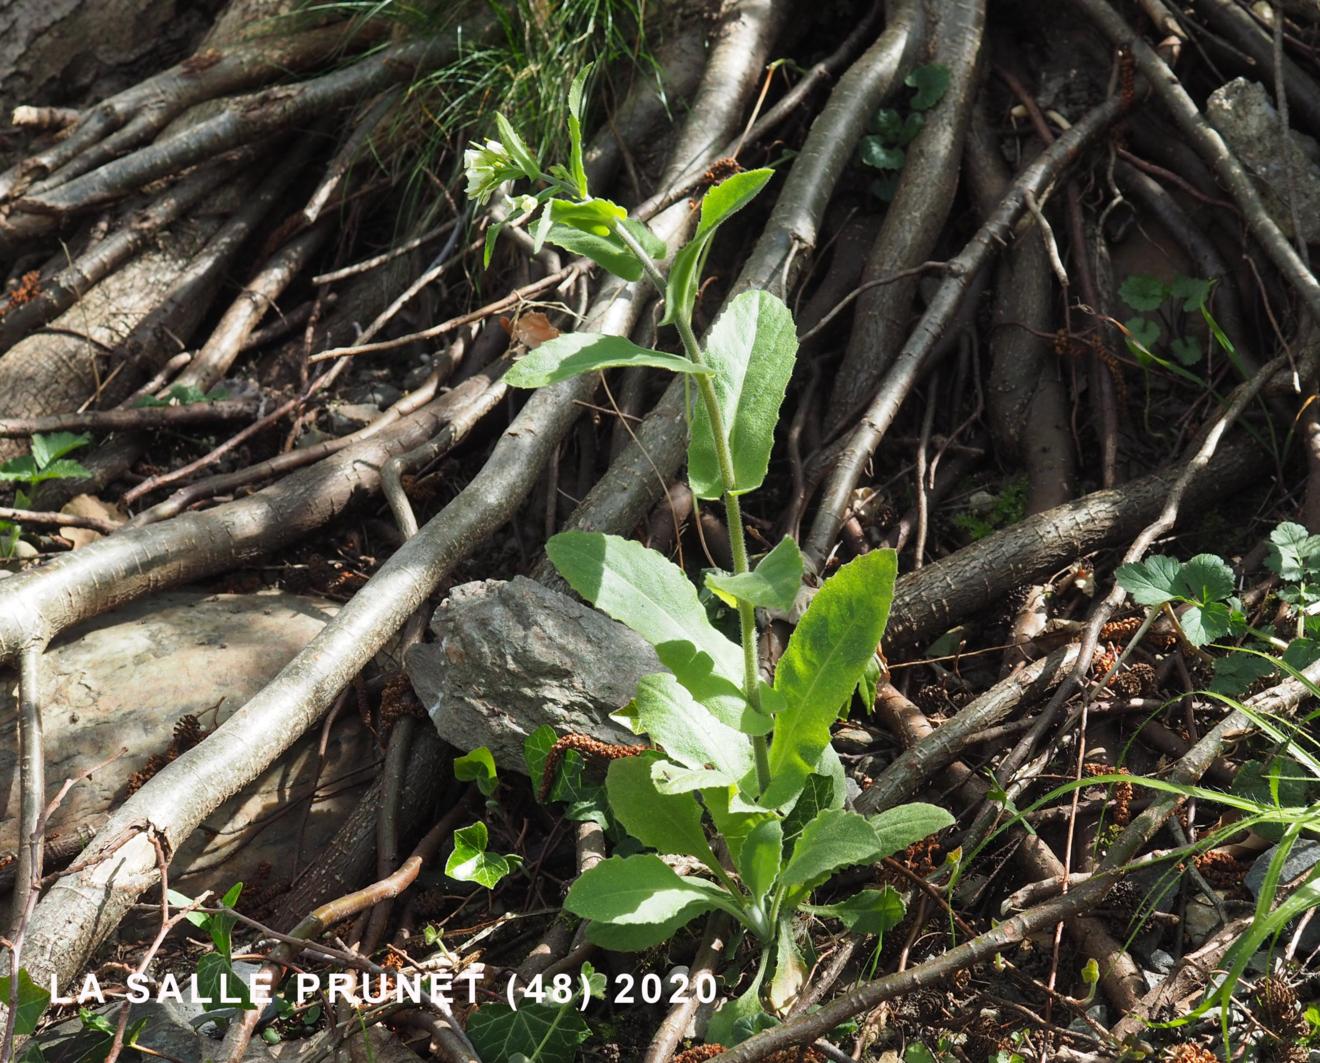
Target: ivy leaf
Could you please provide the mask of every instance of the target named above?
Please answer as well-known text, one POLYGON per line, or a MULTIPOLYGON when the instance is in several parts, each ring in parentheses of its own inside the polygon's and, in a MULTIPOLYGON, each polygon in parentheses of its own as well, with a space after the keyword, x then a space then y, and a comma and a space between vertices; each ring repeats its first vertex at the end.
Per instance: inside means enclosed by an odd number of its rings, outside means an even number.
POLYGON ((706 585, 726 604, 736 607, 739 600, 757 607, 772 608, 786 611, 792 608, 801 584, 803 569, 802 554, 793 539, 787 536, 761 559, 752 571, 739 574, 707 574, 706 585))
POLYGON ((111 1023, 108 1018, 85 1007, 79 1006, 78 1011, 78 1016, 80 1023, 85 1030, 102 1033, 113 1037, 117 1029, 116 1025, 111 1023))
POLYGON ((455 830, 453 834, 454 848, 446 863, 445 874, 458 881, 473 882, 490 889, 511 872, 512 868, 522 861, 516 856, 511 855, 503 856, 487 852, 488 832, 485 822, 478 821, 468 827, 455 830))
POLYGON ((691 240, 675 254, 666 285, 665 312, 661 324, 670 324, 677 320, 690 321, 701 273, 716 231, 722 223, 753 200, 773 175, 773 170, 765 168, 735 174, 709 189, 703 197, 698 226, 691 240))
MULTIPOLYGON (((782 300, 763 290, 743 291, 731 301, 709 332, 705 356, 714 372, 713 385, 733 465, 733 490, 737 495, 757 489, 765 478, 779 413, 798 347, 793 316, 782 300)), ((694 494, 703 499, 719 498, 725 489, 717 459, 713 431, 704 402, 694 395, 688 456, 688 475, 694 494)))
POLYGON ((932 63, 914 68, 904 80, 904 85, 917 90, 910 103, 912 109, 918 111, 928 110, 938 104, 947 91, 951 81, 951 74, 949 68, 942 64, 932 63))
POLYGON ((207 952, 197 960, 196 971, 199 994, 206 999, 202 1006, 206 1011, 227 1009, 236 1007, 242 1010, 252 1010, 255 1006, 251 1001, 247 984, 235 971, 229 957, 218 952, 207 952))
POLYGON ((1180 275, 1175 277, 1168 289, 1168 295, 1173 298, 1183 300, 1182 310, 1188 312, 1201 309, 1206 303, 1212 288, 1212 281, 1208 279, 1196 278, 1180 275))
POLYGON ((1115 578, 1119 585, 1126 590, 1136 603, 1148 606, 1155 606, 1177 599, 1182 592, 1177 580, 1181 564, 1172 557, 1158 555, 1141 562, 1125 564, 1116 569, 1115 578))
POLYGON ((1127 277, 1119 289, 1119 296, 1128 306, 1137 311, 1151 311, 1160 307, 1169 295, 1169 291, 1159 279, 1151 275, 1133 274, 1127 277))
POLYGON ((578 1057, 578 1046, 588 1039, 591 1031, 586 1022, 573 1006, 523 1002, 516 1010, 503 1003, 486 1004, 474 1011, 467 1021, 466 1033, 481 1058, 488 1060, 512 1060, 520 1055, 533 1063, 573 1063, 578 1057))
POLYGON ((498 775, 493 755, 487 747, 481 746, 462 756, 455 758, 453 762, 454 777, 459 781, 476 782, 479 790, 485 797, 492 797, 498 786, 498 775))
MULTIPOLYGON (((32 980, 26 968, 20 967, 18 971, 18 1003, 14 1013, 14 1033, 18 1036, 25 1036, 34 1032, 40 1019, 50 1002, 50 994, 32 980)), ((0 1001, 4 1001, 7 1006, 10 999, 12 986, 12 974, 0 978, 0 1001)))
POLYGON ((793 633, 777 667, 774 686, 787 703, 778 718, 769 751, 772 782, 762 797, 763 803, 774 808, 798 795, 830 739, 830 729, 841 707, 851 695, 883 636, 893 595, 898 560, 893 550, 876 550, 852 560, 827 580, 813 599, 793 633))
POLYGON ((859 814, 841 809, 825 809, 805 826, 782 873, 781 880, 785 885, 810 888, 825 880, 835 869, 879 860, 880 843, 875 829, 867 819, 859 814))
POLYGON ((1205 603, 1219 601, 1232 595, 1235 584, 1234 572, 1223 559, 1213 554, 1198 554, 1181 565, 1175 585, 1182 596, 1194 601, 1205 603))
POLYGON ((579 917, 622 926, 654 925, 674 919, 681 913, 691 912, 690 918, 711 907, 708 894, 697 886, 681 877, 653 853, 624 857, 610 857, 579 876, 565 898, 564 907, 579 917))
MULTIPOLYGON (((576 750, 567 750, 560 761, 547 798, 548 803, 565 803, 565 817, 573 821, 594 821, 604 828, 608 826, 604 786, 586 780, 583 758, 576 750)), ((556 733, 550 725, 543 725, 524 739, 524 758, 534 790, 539 796, 541 782, 545 776, 545 767, 550 750, 558 739, 556 733)))
POLYGON ((860 147, 860 157, 863 164, 881 171, 900 171, 905 163, 905 152, 902 147, 887 143, 879 136, 867 136, 862 139, 860 147))
POLYGON ((736 864, 744 885, 755 900, 759 902, 767 896, 779 875, 783 857, 783 831, 780 822, 775 819, 768 819, 755 827, 747 836, 740 849, 736 864))
POLYGON ((884 933, 901 922, 905 914, 905 907, 901 897, 890 885, 880 890, 864 890, 843 901, 828 905, 802 905, 803 909, 816 915, 837 918, 850 930, 859 934, 883 937, 884 933))
POLYGON ((658 758, 653 754, 612 760, 607 773, 606 787, 611 811, 626 831, 644 845, 666 854, 692 855, 714 869, 720 866, 705 836, 701 806, 691 793, 664 794, 658 790, 651 776, 652 763, 658 758))
POLYGON ((217 950, 227 958, 232 956, 232 931, 237 922, 237 918, 231 911, 236 908, 244 884, 240 881, 233 884, 220 899, 220 907, 232 910, 206 914, 204 925, 210 935, 217 950))
MULTIPOLYGON (((547 554, 557 570, 579 595, 659 648, 672 643, 689 643, 709 659, 706 676, 712 665, 717 673, 736 683, 741 682, 743 667, 741 649, 711 624, 693 586, 679 568, 660 555, 631 540, 595 532, 568 531, 557 534, 546 543, 547 554)), ((662 653, 662 658, 682 682, 684 677, 662 653)), ((700 669, 702 661, 687 661, 694 673, 700 669)))
POLYGON ((617 367, 647 367, 694 375, 710 375, 710 368, 697 365, 685 357, 639 346, 622 337, 588 332, 575 332, 562 334, 539 345, 529 352, 507 371, 504 378, 511 387, 538 388, 587 373, 617 367))

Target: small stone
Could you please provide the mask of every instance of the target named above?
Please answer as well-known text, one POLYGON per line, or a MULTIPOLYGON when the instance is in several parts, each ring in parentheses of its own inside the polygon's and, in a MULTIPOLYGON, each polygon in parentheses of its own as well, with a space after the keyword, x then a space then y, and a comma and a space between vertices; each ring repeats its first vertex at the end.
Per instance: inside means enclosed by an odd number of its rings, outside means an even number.
POLYGON ((1195 947, 1199 947, 1220 925, 1219 915, 1213 906, 1200 894, 1189 899, 1185 909, 1184 922, 1187 938, 1195 947))

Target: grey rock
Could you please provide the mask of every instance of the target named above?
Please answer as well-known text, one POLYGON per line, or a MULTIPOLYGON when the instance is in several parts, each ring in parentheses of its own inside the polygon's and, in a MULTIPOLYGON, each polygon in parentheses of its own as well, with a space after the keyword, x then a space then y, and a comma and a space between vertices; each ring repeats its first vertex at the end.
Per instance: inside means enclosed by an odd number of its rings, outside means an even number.
POLYGON ((523 743, 527 735, 547 723, 560 734, 581 733, 612 743, 638 744, 638 738, 606 718, 632 698, 639 677, 664 670, 650 645, 624 626, 576 600, 522 576, 510 581, 482 581, 456 586, 431 619, 436 642, 411 647, 404 663, 414 689, 443 739, 463 751, 487 745, 501 769, 524 772, 523 743))
MULTIPOLYGON (((221 1043, 197 1032, 190 1022, 198 1008, 194 1005, 171 1002, 134 1004, 130 1010, 130 1025, 145 1018, 147 1023, 139 1040, 140 1044, 165 1056, 188 1063, 216 1057, 221 1043)), ((104 1036, 84 1029, 80 1020, 73 1018, 60 1023, 40 1035, 37 1040, 48 1063, 77 1063, 104 1040, 104 1036)), ((94 1008, 113 1024, 118 1021, 118 1006, 94 1008)), ((124 1058, 148 1058, 131 1050, 125 1053, 124 1058)), ((255 1058, 250 1052, 246 1058, 255 1058)))
POLYGON ((1163 949, 1155 949, 1150 953, 1149 960, 1150 964, 1159 975, 1163 976, 1172 972, 1176 966, 1177 962, 1171 954, 1163 949))
MULTIPOLYGON (((1320 861, 1320 841, 1304 839, 1295 843, 1284 860, 1283 868, 1278 881, 1285 883, 1295 881, 1308 872, 1320 861)), ((1244 879, 1244 883, 1254 898, 1258 900, 1270 865, 1277 852, 1277 846, 1273 846, 1256 858, 1244 879)), ((1307 953, 1320 947, 1320 926, 1313 920, 1308 922, 1302 934, 1299 947, 1307 953)), ((1284 935, 1290 935, 1298 924, 1295 920, 1284 930, 1284 935)))
POLYGON ((1294 236, 1291 211, 1288 204, 1289 174, 1303 236, 1308 242, 1320 241, 1320 147, 1313 138, 1290 130, 1286 150, 1277 112, 1264 86, 1238 77, 1218 89, 1208 97, 1206 112, 1209 120, 1233 152, 1253 176, 1270 215, 1287 235, 1294 236))
MULTIPOLYGON (((1279 880, 1285 883, 1293 881, 1311 869, 1320 859, 1320 841, 1303 839, 1298 841, 1293 845, 1284 861, 1282 873, 1279 880)), ((1275 855, 1277 847, 1272 847, 1260 855, 1253 863, 1243 882, 1257 901, 1269 867, 1275 855)))
POLYGON ((1222 925, 1217 911, 1207 899, 1199 893, 1188 899, 1184 914, 1184 926, 1187 939, 1192 946, 1198 948, 1222 925))

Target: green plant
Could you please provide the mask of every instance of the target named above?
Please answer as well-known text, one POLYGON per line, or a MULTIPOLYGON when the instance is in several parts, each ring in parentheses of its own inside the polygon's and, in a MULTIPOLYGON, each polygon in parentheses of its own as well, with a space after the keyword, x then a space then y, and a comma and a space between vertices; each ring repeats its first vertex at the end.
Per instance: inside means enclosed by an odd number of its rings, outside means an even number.
POLYGON ((1020 521, 1025 516, 1028 484, 1026 476, 1017 476, 1006 481, 988 509, 974 512, 970 509, 954 516, 953 523, 975 541, 983 538, 997 530, 1020 521))
POLYGON ((517 1008, 501 1003, 483 1005, 472 1014, 466 1031, 481 1057, 488 1060, 525 1060, 529 1063, 570 1063, 579 1058, 577 1049, 592 1033, 579 1013, 579 1004, 583 996, 600 1000, 604 994, 607 979, 586 961, 577 977, 564 973, 549 980, 549 984, 531 992, 517 1008))
MULTIPOLYGON (((484 822, 478 821, 467 827, 453 831, 453 850, 446 863, 445 874, 456 880, 475 883, 490 890, 522 862, 515 854, 500 855, 488 852, 488 828, 484 822)), ((455 759, 452 767, 456 780, 473 782, 489 802, 498 788, 499 780, 494 759, 489 749, 483 746, 455 759)))
MULTIPOLYGON (((857 933, 881 934, 903 916, 903 904, 893 889, 867 890, 833 904, 812 905, 812 893, 842 867, 877 861, 952 823, 952 816, 935 806, 913 804, 868 817, 846 810, 843 768, 831 745, 831 727, 865 675, 886 626, 897 565, 893 551, 877 551, 852 560, 822 585, 801 618, 769 683, 759 677, 755 608, 790 608, 800 588, 804 563, 795 543, 786 537, 752 567, 743 535, 741 497, 759 487, 767 472, 774 432, 797 348, 793 318, 784 303, 766 291, 746 291, 733 298, 701 345, 692 328, 692 313, 706 255, 721 224, 751 201, 773 175, 768 169, 739 173, 706 192, 693 237, 674 254, 666 278, 655 260, 667 252, 664 243, 615 203, 591 196, 583 168, 580 123, 585 73, 574 80, 569 99, 570 164, 544 167, 503 116, 496 116, 501 139, 474 146, 467 154, 469 195, 482 201, 511 179, 531 180, 538 191, 513 197, 520 215, 529 220, 535 243, 549 242, 589 257, 625 280, 646 277, 665 298, 663 323, 675 326, 684 356, 641 347, 617 336, 569 333, 539 345, 507 373, 513 387, 541 387, 591 371, 641 365, 681 373, 690 384, 688 478, 696 498, 724 500, 734 571, 706 575, 708 589, 738 610, 740 644, 716 629, 684 572, 659 554, 621 537, 585 532, 562 532, 546 544, 551 563, 580 595, 651 642, 668 672, 644 677, 618 718, 656 747, 610 763, 603 792, 609 816, 648 851, 610 857, 578 877, 564 906, 589 922, 588 937, 608 949, 635 950, 661 943, 697 916, 717 910, 734 918, 756 943, 761 956, 751 985, 712 1019, 709 1038, 734 1044, 775 1019, 764 1008, 783 1009, 806 977, 808 963, 795 937, 795 916, 799 911, 838 920, 857 933), (662 856, 695 859, 705 874, 680 874, 662 856), (707 832, 712 824, 725 851, 717 855, 707 832)), ((566 758, 567 793, 583 817, 601 812, 576 763, 566 758)), ((539 732, 528 741, 529 769, 544 768, 550 736, 539 732)))
MULTIPOLYGON (((232 912, 242 891, 243 883, 237 882, 221 897, 217 912, 191 911, 184 917, 192 924, 207 933, 212 940, 214 951, 204 953, 198 958, 196 970, 199 990, 203 997, 202 1008, 207 1011, 229 1011, 236 1007, 242 1010, 253 1009, 246 983, 233 968, 232 953, 232 934, 237 918, 232 912)), ((168 894, 170 903, 178 907, 186 907, 193 904, 193 900, 171 889, 168 894)))
POLYGON ((1174 616, 1169 606, 1176 604, 1186 607, 1175 619, 1188 641, 1197 648, 1227 635, 1237 626, 1244 624, 1240 601, 1234 596, 1235 580, 1232 570, 1223 559, 1211 554, 1200 554, 1183 563, 1169 556, 1154 556, 1142 562, 1123 565, 1116 571, 1116 580, 1136 603, 1155 609, 1166 608, 1167 615, 1174 616))
POLYGON ((228 397, 228 391, 221 387, 213 387, 208 393, 193 385, 177 384, 169 388, 163 400, 151 395, 143 396, 133 404, 133 408, 147 408, 188 405, 202 403, 210 403, 220 401, 228 397))
MULTIPOLYGON (((14 1010, 14 1036, 25 1036, 34 1032, 43 1014, 49 1006, 51 999, 50 993, 32 980, 26 968, 20 967, 17 972, 16 1006, 14 1010)), ((8 1006, 15 988, 13 977, 8 974, 0 978, 0 1000, 8 1006)))
POLYGON ((1141 313, 1123 323, 1127 347, 1142 366, 1158 365, 1198 384, 1204 383, 1187 369, 1201 362, 1207 352, 1205 343, 1186 334, 1187 314, 1198 313, 1213 340, 1223 351, 1240 374, 1246 375, 1235 347, 1224 332, 1210 310, 1208 303, 1214 281, 1180 275, 1167 283, 1151 275, 1135 274, 1128 276, 1119 289, 1119 296, 1131 309, 1141 313), (1172 360, 1155 352, 1166 335, 1171 337, 1167 347, 1172 360))
POLYGON ((352 16, 389 25, 388 40, 419 40, 457 33, 460 46, 450 61, 424 66, 370 144, 371 157, 403 188, 402 215, 428 215, 446 205, 447 199, 433 195, 434 176, 452 171, 454 139, 483 126, 494 107, 513 117, 525 137, 538 149, 562 137, 567 119, 562 73, 595 64, 628 78, 630 65, 641 77, 651 77, 664 98, 658 64, 646 45, 648 5, 637 0, 560 0, 550 7, 541 0, 513 0, 509 3, 465 5, 388 0, 312 0, 305 9, 314 15, 352 16), (486 16, 498 23, 493 33, 472 32, 486 16))
MULTIPOLYGON (((107 1016, 81 1006, 78 1010, 78 1018, 84 1030, 95 1035, 92 1044, 82 1051, 78 1058, 78 1063, 100 1063, 107 1058, 114 1043, 117 1027, 107 1016)), ((135 1048, 150 1019, 145 1016, 126 1026, 122 1044, 126 1048, 135 1048)))
MULTIPOLYGON (((20 509, 29 508, 31 489, 48 480, 90 476, 88 470, 79 463, 63 457, 91 441, 89 435, 57 432, 50 434, 36 434, 31 439, 30 454, 10 459, 0 464, 0 482, 11 482, 21 485, 15 489, 15 507, 20 509)), ((0 521, 0 558, 12 556, 21 532, 21 526, 15 522, 0 521)))
POLYGON ((498 787, 498 777, 494 759, 489 749, 483 746, 473 750, 467 754, 455 758, 453 765, 454 778, 459 781, 474 782, 485 798, 491 798, 498 787))
MULTIPOLYGON (((1253 920, 1220 961, 1221 974, 1208 986, 1201 1004, 1184 1017, 1165 1024, 1178 1027, 1218 1010, 1226 1043, 1233 995, 1249 965, 1269 971, 1273 947, 1305 913, 1320 906, 1320 862, 1297 847, 1300 840, 1320 838, 1320 745, 1310 732, 1320 711, 1313 710, 1296 721, 1265 712, 1237 699, 1259 683, 1289 677, 1301 683, 1312 697, 1320 697, 1320 688, 1302 673, 1320 658, 1316 616, 1317 578, 1320 574, 1320 539, 1298 524, 1283 522, 1270 533, 1266 564, 1280 579, 1276 597, 1293 609, 1292 639, 1284 639, 1249 624, 1235 596, 1233 572, 1223 559, 1206 553, 1183 562, 1164 556, 1118 568, 1117 580, 1137 602, 1151 608, 1146 621, 1178 604, 1183 607, 1179 620, 1187 639, 1202 653, 1213 651, 1214 680, 1203 693, 1246 716, 1266 746, 1261 754, 1240 764, 1228 792, 1131 774, 1095 776, 1057 788, 1018 815, 1015 820, 1081 787, 1101 783, 1128 784, 1224 807, 1231 815, 1197 838, 1197 853, 1216 848, 1249 830, 1271 844, 1256 895, 1253 920), (1220 642, 1230 637, 1240 640, 1238 644, 1220 642)), ((1152 891, 1156 899, 1175 884, 1182 870, 1179 864, 1152 891)))
POLYGON ((445 869, 446 875, 458 881, 473 882, 488 889, 492 888, 522 861, 514 854, 498 855, 487 851, 488 835, 486 824, 480 820, 467 827, 455 830, 453 835, 454 849, 447 861, 445 869))
POLYGON ((896 192, 900 173, 906 161, 906 148, 924 128, 926 112, 936 106, 946 93, 951 77, 949 69, 941 64, 929 64, 913 69, 905 79, 905 85, 915 90, 910 98, 906 115, 898 109, 882 108, 875 113, 870 121, 868 134, 861 139, 858 150, 861 164, 880 173, 871 183, 870 190, 880 201, 889 202, 896 192))

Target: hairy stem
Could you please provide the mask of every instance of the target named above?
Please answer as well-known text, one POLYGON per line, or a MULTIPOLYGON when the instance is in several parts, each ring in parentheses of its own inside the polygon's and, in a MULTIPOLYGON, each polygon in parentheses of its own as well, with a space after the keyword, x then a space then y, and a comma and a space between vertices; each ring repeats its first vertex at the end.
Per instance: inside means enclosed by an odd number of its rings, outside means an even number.
MULTIPOLYGON (((747 550, 739 500, 734 491, 736 485, 732 456, 712 380, 708 375, 697 375, 696 381, 709 421, 722 482, 734 573, 743 573, 749 570, 747 550)), ((761 706, 754 606, 739 599, 737 604, 744 661, 744 688, 749 702, 759 714, 761 706)), ((665 279, 658 266, 636 239, 621 225, 614 230, 643 267, 643 272, 663 297, 666 291, 665 279)), ((687 357, 697 365, 706 365, 700 344, 688 319, 681 315, 674 320, 687 357)), ((763 792, 769 786, 770 772, 767 742, 763 735, 752 736, 759 790, 763 792)))

